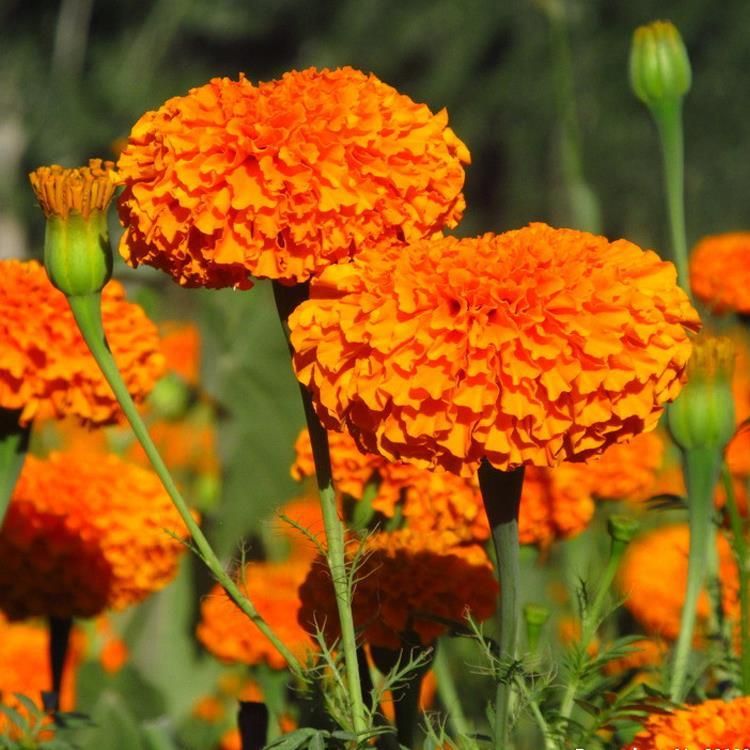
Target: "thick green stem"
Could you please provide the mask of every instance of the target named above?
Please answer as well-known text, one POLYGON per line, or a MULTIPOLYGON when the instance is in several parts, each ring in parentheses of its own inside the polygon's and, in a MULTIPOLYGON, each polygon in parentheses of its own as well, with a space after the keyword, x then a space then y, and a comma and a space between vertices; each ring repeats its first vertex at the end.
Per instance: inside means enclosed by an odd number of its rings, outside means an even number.
POLYGON ((672 676, 670 687, 670 698, 676 702, 684 701, 688 663, 693 641, 698 599, 703 588, 707 561, 709 554, 708 546, 713 538, 712 530, 713 494, 720 470, 720 452, 712 448, 697 448, 683 451, 683 468, 687 488, 689 513, 690 543, 688 558, 688 573, 684 604, 681 615, 680 630, 675 649, 672 676))
POLYGON ((19 426, 20 410, 12 410, 0 409, 0 528, 2 528, 4 518, 28 449, 31 425, 19 426))
POLYGON ((464 713, 460 697, 454 681, 450 666, 443 645, 438 645, 435 651, 433 667, 437 685, 437 691, 443 706, 446 710, 449 724, 455 734, 464 737, 471 733, 472 729, 464 713))
POLYGON ((673 256, 680 286, 690 295, 684 197, 684 153, 681 98, 651 108, 659 132, 663 161, 666 196, 670 226, 673 256))
MULTIPOLYGON (((345 534, 344 525, 338 513, 332 475, 327 434, 315 413, 309 392, 300 385, 300 391, 313 454, 327 543, 327 558, 335 593, 341 631, 341 639, 352 718, 352 727, 357 734, 367 731, 366 713, 363 700, 357 655, 356 635, 351 605, 353 593, 353 582, 348 569, 345 553, 345 534)), ((307 295, 307 286, 286 287, 274 281, 274 294, 279 314, 285 333, 288 337, 287 320, 292 311, 307 295)))
POLYGON ((500 673, 497 684, 495 708, 494 750, 505 750, 509 742, 510 705, 513 679, 512 672, 516 654, 520 609, 518 593, 520 582, 518 522, 524 473, 523 467, 510 472, 499 471, 483 459, 478 472, 478 478, 486 514, 491 529, 494 549, 496 554, 500 591, 498 612, 500 629, 499 636, 500 658, 508 668, 506 674, 500 673))
POLYGON ((750 579, 748 568, 750 561, 748 557, 748 545, 745 538, 744 525, 738 509, 732 478, 725 464, 721 472, 726 494, 726 506, 728 510, 732 532, 732 545, 736 559, 739 573, 740 625, 740 647, 741 687, 743 695, 750 695, 750 579))
POLYGON ((268 625, 248 598, 225 570, 191 513, 156 448, 140 415, 123 381, 105 338, 101 316, 101 294, 67 297, 75 319, 87 344, 104 375, 159 478, 189 531, 198 553, 212 573, 238 607, 243 611, 269 640, 284 658, 292 671, 297 674, 303 673, 300 662, 268 625))

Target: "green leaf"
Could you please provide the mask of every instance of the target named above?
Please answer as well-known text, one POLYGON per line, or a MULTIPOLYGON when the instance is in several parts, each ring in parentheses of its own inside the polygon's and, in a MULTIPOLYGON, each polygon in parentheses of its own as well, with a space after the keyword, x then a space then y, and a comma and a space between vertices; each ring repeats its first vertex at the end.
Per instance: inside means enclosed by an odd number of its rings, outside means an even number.
POLYGON ((107 689, 100 697, 92 712, 92 718, 96 725, 93 729, 86 731, 82 736, 82 750, 147 750, 135 717, 121 697, 116 693, 107 689))

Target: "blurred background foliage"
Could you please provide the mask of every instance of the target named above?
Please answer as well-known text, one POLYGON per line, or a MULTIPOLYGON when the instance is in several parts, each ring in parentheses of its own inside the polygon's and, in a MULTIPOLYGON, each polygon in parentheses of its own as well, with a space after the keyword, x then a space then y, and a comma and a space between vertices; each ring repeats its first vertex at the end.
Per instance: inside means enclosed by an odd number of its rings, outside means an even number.
MULTIPOLYGON (((627 86, 627 60, 632 29, 657 17, 672 19, 682 32, 693 63, 694 83, 685 105, 687 155, 686 176, 688 231, 692 242, 702 234, 748 227, 747 187, 750 183, 750 159, 743 158, 750 134, 750 105, 738 85, 750 64, 750 3, 743 1, 678 0, 613 2, 604 0, 234 0, 4 0, 0 5, 0 254, 7 257, 40 255, 43 223, 25 174, 42 163, 76 166, 91 157, 113 158, 113 147, 145 111, 216 76, 234 77, 242 70, 252 80, 271 79, 292 68, 350 65, 372 73, 435 110, 447 107, 453 128, 473 153, 466 186, 468 209, 459 234, 507 230, 535 220, 600 228, 609 237, 625 236, 657 250, 668 245, 658 147, 653 122, 627 86)), ((249 555, 259 554, 268 536, 261 521, 297 490, 289 476, 294 438, 304 419, 269 288, 262 283, 249 293, 181 290, 163 275, 145 268, 132 272, 119 263, 117 273, 156 318, 198 321, 203 334, 203 383, 220 408, 220 458, 223 469, 221 501, 206 521, 222 554, 235 556, 241 539, 250 538, 249 555)), ((142 631, 147 621, 158 623, 135 650, 136 665, 152 664, 159 654, 173 666, 150 670, 180 715, 215 674, 202 658, 200 668, 188 633, 196 602, 188 570, 176 587, 153 599, 127 626, 142 631), (185 667, 175 680, 175 664, 185 667)), ((102 696, 97 710, 127 722, 115 690, 102 696)))

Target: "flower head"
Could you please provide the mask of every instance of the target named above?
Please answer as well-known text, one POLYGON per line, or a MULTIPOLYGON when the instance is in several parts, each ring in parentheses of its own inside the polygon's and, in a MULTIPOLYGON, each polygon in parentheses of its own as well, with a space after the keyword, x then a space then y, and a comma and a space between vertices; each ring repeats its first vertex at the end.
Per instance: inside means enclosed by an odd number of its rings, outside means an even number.
POLYGON ((623 750, 637 747, 641 750, 662 750, 680 747, 686 750, 702 750, 709 747, 738 747, 746 744, 750 725, 750 697, 743 696, 727 702, 720 700, 709 700, 699 704, 687 706, 670 713, 660 713, 649 716, 645 722, 643 728, 623 750))
POLYGON ((463 163, 470 161, 467 149, 448 127, 445 110, 437 114, 375 78, 347 67, 335 70, 308 70, 287 73, 279 80, 254 86, 241 75, 238 81, 215 79, 183 96, 170 99, 157 112, 148 112, 136 123, 118 162, 119 177, 125 187, 118 206, 125 230, 119 251, 131 265, 150 264, 168 272, 183 286, 251 287, 250 275, 297 284, 357 251, 387 241, 413 240, 455 225, 463 212, 463 163))
POLYGON ((27 458, 11 501, 0 536, 0 607, 12 620, 33 616, 90 617, 110 608, 121 609, 140 601, 172 580, 185 547, 180 540, 186 533, 183 523, 155 474, 125 462, 115 455, 80 453, 52 453, 47 459, 27 458))
POLYGON ((695 246, 690 259, 690 282, 694 295, 717 313, 733 311, 750 315, 750 232, 736 232, 705 237, 695 246))
POLYGON ((655 425, 665 403, 677 395, 691 348, 686 329, 697 329, 699 318, 676 283, 674 266, 624 240, 613 242, 587 233, 535 224, 521 230, 471 239, 442 238, 357 255, 351 264, 330 267, 311 285, 311 299, 301 304, 289 318, 297 378, 312 391, 318 415, 328 428, 349 430, 363 450, 426 467, 438 465, 457 473, 472 473, 483 456, 502 471, 524 464, 547 466, 566 460, 584 460, 655 425))
MULTIPOLYGON (((117 401, 80 335, 65 297, 51 285, 42 266, 34 261, 3 260, 0 266, 0 408, 21 411, 21 421, 25 424, 35 418, 74 416, 89 424, 115 423, 121 413, 117 401)), ((142 400, 164 371, 164 359, 160 352, 157 330, 138 306, 126 301, 123 287, 118 282, 110 282, 102 293, 102 312, 104 327, 113 353, 129 391, 136 400, 142 400)))
MULTIPOLYGON (((309 559, 294 559, 282 563, 252 562, 245 567, 241 586, 262 616, 283 642, 302 659, 313 643, 297 621, 297 615, 300 604, 298 589, 309 568, 309 559)), ((201 618, 196 631, 198 639, 215 656, 225 661, 253 665, 266 664, 275 669, 283 669, 286 665, 285 659, 247 617, 228 597, 225 591, 217 584, 201 603, 201 618)))
MULTIPOLYGON (((689 529, 686 524, 663 527, 652 531, 631 542, 625 553, 620 570, 620 587, 626 597, 625 605, 640 623, 651 633, 670 639, 675 639, 679 632, 681 611, 683 606, 687 581, 688 552, 689 548, 689 529)), ((731 617, 738 615, 738 571, 729 542, 724 536, 718 535, 718 547, 724 611, 731 617)), ((704 591, 699 599, 697 611, 699 620, 705 622, 709 612, 708 598, 704 591)))
MULTIPOLYGON (((406 529, 392 533, 379 533, 370 537, 365 546, 365 555, 360 564, 352 605, 355 624, 364 634, 365 640, 371 645, 397 650, 416 639, 424 645, 429 645, 448 629, 450 621, 461 624, 468 609, 476 621, 487 619, 494 611, 497 586, 489 559, 480 545, 449 545, 439 536, 426 535, 406 529)), ((335 595, 325 559, 318 557, 300 589, 301 607, 298 617, 301 623, 312 632, 319 626, 331 642, 339 636, 335 595)))

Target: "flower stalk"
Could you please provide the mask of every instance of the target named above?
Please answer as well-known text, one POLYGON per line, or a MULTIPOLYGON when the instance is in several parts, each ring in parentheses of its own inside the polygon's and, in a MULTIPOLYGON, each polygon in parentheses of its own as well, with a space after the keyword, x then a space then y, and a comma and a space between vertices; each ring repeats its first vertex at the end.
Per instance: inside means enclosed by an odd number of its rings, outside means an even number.
POLYGON ((478 478, 485 510, 491 530, 494 549, 496 554, 500 592, 498 604, 500 658, 503 664, 496 688, 494 736, 494 750, 503 750, 507 747, 510 731, 510 705, 513 681, 512 673, 516 654, 520 613, 519 598, 520 576, 518 522, 524 474, 523 466, 507 473, 494 468, 488 461, 483 460, 478 471, 478 478))
MULTIPOLYGON (((344 664, 351 711, 352 727, 357 734, 367 731, 366 713, 363 699, 357 652, 357 644, 351 605, 353 593, 353 581, 347 566, 345 554, 345 530, 336 505, 327 434, 314 411, 310 394, 304 386, 299 385, 307 425, 310 437, 327 543, 326 554, 336 598, 341 631, 341 645, 344 656, 344 664)), ((307 284, 288 287, 273 281, 274 295, 280 319, 288 342, 288 317, 297 305, 309 296, 307 284)))

